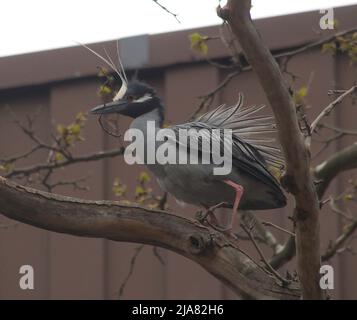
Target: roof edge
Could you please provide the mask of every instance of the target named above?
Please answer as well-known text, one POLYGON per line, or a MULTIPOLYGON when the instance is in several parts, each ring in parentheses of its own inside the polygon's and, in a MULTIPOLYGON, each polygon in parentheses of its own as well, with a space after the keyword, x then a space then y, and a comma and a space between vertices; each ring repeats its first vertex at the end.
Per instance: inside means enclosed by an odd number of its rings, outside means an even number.
MULTIPOLYGON (((95 56, 80 46, 69 47, 5 57, 0 58, 0 70, 2 70, 0 80, 0 89, 30 86, 91 76, 95 76, 101 63, 95 56)), ((142 35, 119 39, 119 46, 126 67, 130 69, 140 69, 161 68, 179 64, 194 63, 205 59, 191 51, 188 39, 189 33, 198 32, 204 35, 213 36, 219 34, 219 26, 206 27, 149 35, 142 35)), ((258 19, 254 21, 265 42, 272 51, 287 49, 319 39, 321 35, 317 34, 320 19, 322 15, 317 11, 310 11, 301 13, 258 19)), ((335 18, 340 22, 339 30, 349 29, 356 26, 355 18, 357 14, 357 5, 339 7, 335 9, 335 18)), ((212 59, 223 58, 229 55, 225 47, 216 41, 212 41, 209 46, 208 58, 212 59)), ((103 52, 103 46, 111 56, 116 56, 116 40, 90 44, 90 47, 97 51, 103 52)), ((321 32, 322 36, 331 34, 330 30, 321 32)))

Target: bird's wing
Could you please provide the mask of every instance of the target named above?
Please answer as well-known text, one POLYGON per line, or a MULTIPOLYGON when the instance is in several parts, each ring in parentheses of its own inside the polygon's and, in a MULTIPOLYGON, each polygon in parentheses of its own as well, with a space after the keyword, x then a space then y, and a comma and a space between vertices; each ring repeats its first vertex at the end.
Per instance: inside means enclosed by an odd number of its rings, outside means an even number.
MULTIPOLYGON (((276 191, 280 193, 281 192, 280 188, 275 179, 267 169, 265 161, 261 154, 250 144, 241 139, 234 134, 232 137, 232 148, 228 148, 232 153, 232 167, 242 172, 255 178, 276 191)), ((186 142, 179 139, 179 133, 180 129, 190 130, 189 139, 198 141, 198 145, 199 153, 210 152, 212 157, 212 149, 209 143, 204 143, 204 140, 213 141, 211 139, 218 141, 222 147, 231 141, 227 141, 222 129, 203 122, 191 122, 188 123, 177 125, 170 127, 176 134, 176 145, 184 144, 187 149, 188 154, 192 152, 192 145, 188 141, 186 142), (218 134, 213 129, 218 129, 218 134), (205 149, 208 144, 208 149, 205 149)))
POLYGON ((243 97, 240 93, 237 104, 232 106, 227 107, 223 105, 198 117, 195 121, 204 123, 213 127, 217 127, 225 129, 232 129, 234 136, 252 146, 257 157, 262 157, 270 167, 274 167, 281 170, 284 166, 284 159, 280 149, 277 145, 277 141, 273 136, 276 132, 276 127, 272 116, 262 115, 261 112, 265 107, 265 105, 246 107, 243 106, 243 97), (266 137, 270 135, 272 137, 266 137))

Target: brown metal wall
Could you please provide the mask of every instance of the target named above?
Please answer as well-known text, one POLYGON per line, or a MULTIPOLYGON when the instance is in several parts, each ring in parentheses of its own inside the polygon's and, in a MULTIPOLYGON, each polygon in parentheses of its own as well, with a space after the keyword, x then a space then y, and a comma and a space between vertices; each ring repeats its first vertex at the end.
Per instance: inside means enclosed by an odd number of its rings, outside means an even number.
MULTIPOLYGON (((121 284, 126 277, 136 244, 117 243, 106 240, 81 238, 44 231, 18 223, 15 227, 0 230, 0 298, 44 299, 101 299, 105 298, 116 299, 121 284), (35 291, 23 291, 18 287, 19 267, 24 264, 31 264, 35 270, 35 291)), ((69 123, 79 111, 85 111, 99 102, 97 91, 99 82, 95 76, 97 61, 76 47, 41 53, 0 59, 0 123, 0 155, 14 155, 25 151, 32 145, 19 131, 11 121, 5 105, 9 105, 20 118, 33 113, 42 106, 36 129, 44 140, 48 139, 52 124, 69 123)), ((201 61, 189 49, 187 34, 191 31, 149 36, 150 50, 150 60, 142 73, 145 80, 156 88, 167 106, 166 117, 171 122, 181 122, 188 118, 199 101, 197 97, 206 93, 215 86, 226 76, 227 72, 218 70, 201 61)), ((226 299, 235 297, 229 290, 200 267, 182 257, 162 249, 158 250, 164 261, 164 265, 154 256, 151 246, 146 246, 138 258, 132 278, 128 282, 123 298, 172 299, 226 299)), ((333 58, 317 49, 302 54, 291 61, 289 70, 299 76, 296 87, 304 86, 313 73, 308 101, 311 106, 308 112, 312 119, 330 101, 326 93, 334 86, 348 88, 356 79, 355 71, 344 57, 333 58)), ((69 179, 91 175, 87 183, 91 187, 89 192, 77 191, 63 187, 55 192, 67 195, 91 199, 114 199, 111 188, 114 178, 118 177, 133 188, 137 176, 145 168, 126 165, 121 157, 96 163, 74 165, 58 172, 58 178, 69 179)), ((315 12, 291 16, 259 20, 258 24, 270 47, 276 50, 294 46, 317 37, 308 26, 318 18, 315 12)), ((253 72, 247 72, 234 79, 217 97, 215 103, 234 103, 238 92, 244 92, 247 105, 266 103, 266 99, 253 72)), ((357 264, 356 257, 345 254, 333 259, 332 263, 336 271, 336 288, 331 294, 336 298, 357 298, 357 285, 354 274, 357 264)), ((85 131, 86 142, 79 144, 75 153, 85 154, 118 146, 119 141, 103 133, 94 117, 89 117, 85 131)), ((328 241, 338 235, 341 224, 337 216, 325 210, 322 220, 323 249, 327 247, 328 241)), ((357 111, 345 103, 332 115, 331 122, 350 128, 356 127, 357 111)), ((262 213, 259 217, 290 228, 291 222, 287 217, 292 214, 291 204, 286 208, 273 212, 262 213)), ((349 28, 355 24, 353 18, 357 13, 357 6, 339 9, 338 13, 343 19, 341 28, 349 28)), ((316 164, 339 148, 354 141, 351 137, 339 145, 335 144, 316 160, 316 164)), ((223 57, 227 54, 219 47, 213 44, 210 57, 223 57)), ((342 179, 350 177, 350 172, 328 189, 333 193, 341 190, 342 179)), ((200 30, 202 34, 217 34, 216 26, 200 30)), ((47 154, 39 154, 32 162, 44 161, 47 154)), ((125 129, 131 121, 121 118, 121 128, 125 129)), ((170 201, 171 208, 183 211, 174 201, 170 201)), ((186 207, 187 216, 193 216, 194 208, 186 207)), ((0 224, 13 223, 0 215, 0 224)), ((284 235, 277 234, 279 240, 284 241, 284 235)), ((108 46, 113 49, 113 44, 109 41, 108 46)))

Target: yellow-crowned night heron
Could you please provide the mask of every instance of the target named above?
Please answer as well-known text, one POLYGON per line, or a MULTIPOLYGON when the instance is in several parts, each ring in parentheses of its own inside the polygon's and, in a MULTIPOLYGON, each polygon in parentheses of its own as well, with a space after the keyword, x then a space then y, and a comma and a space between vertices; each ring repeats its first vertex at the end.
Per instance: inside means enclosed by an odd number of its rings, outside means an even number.
MULTIPOLYGON (((279 148, 270 144, 271 140, 261 136, 274 131, 274 126, 271 117, 256 114, 265 106, 259 106, 243 108, 241 98, 237 105, 230 107, 222 106, 201 116, 194 121, 169 127, 177 132, 181 129, 204 129, 210 134, 213 129, 232 129, 232 169, 230 173, 225 175, 213 175, 212 170, 215 163, 205 164, 149 164, 148 168, 156 177, 161 187, 180 201, 209 208, 221 203, 225 203, 233 209, 229 225, 226 230, 231 233, 235 214, 237 209, 248 210, 258 210, 278 208, 286 206, 286 199, 277 181, 268 169, 269 166, 276 167, 282 165, 282 160, 279 148)), ((146 139, 148 121, 154 121, 156 133, 160 129, 163 123, 164 108, 161 100, 156 94, 154 89, 148 85, 138 81, 127 82, 124 70, 116 68, 112 62, 105 60, 117 73, 120 77, 122 82, 121 88, 112 102, 95 107, 91 110, 92 114, 104 114, 115 113, 133 118, 130 128, 140 129, 146 139)), ((200 139, 211 138, 207 135, 196 138, 200 139)), ((219 139, 225 139, 223 135, 219 135, 219 139)))

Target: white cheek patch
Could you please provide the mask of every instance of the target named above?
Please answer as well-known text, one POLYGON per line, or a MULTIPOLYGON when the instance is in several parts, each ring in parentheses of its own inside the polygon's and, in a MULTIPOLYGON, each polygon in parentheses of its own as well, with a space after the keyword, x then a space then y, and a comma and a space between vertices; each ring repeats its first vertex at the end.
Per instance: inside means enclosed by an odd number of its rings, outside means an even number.
POLYGON ((120 89, 113 99, 113 101, 117 101, 123 98, 127 90, 127 86, 126 81, 125 83, 123 80, 122 85, 120 89))
POLYGON ((141 103, 149 100, 152 99, 152 95, 147 93, 148 94, 146 94, 143 96, 133 101, 133 102, 137 103, 141 103))

